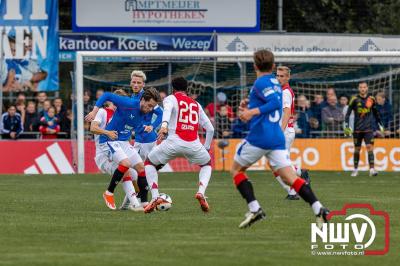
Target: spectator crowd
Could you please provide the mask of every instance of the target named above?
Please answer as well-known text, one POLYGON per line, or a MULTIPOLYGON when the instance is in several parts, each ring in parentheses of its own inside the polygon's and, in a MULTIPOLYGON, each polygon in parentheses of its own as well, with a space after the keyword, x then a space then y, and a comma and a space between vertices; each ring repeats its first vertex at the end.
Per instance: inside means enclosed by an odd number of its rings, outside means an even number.
MULTIPOLYGON (((312 102, 304 95, 299 95, 297 98, 296 113, 295 117, 296 121, 295 127, 296 133, 296 137, 301 138, 311 138, 328 137, 337 138, 343 136, 343 123, 348 109, 349 99, 347 95, 337 96, 335 91, 332 87, 326 90, 326 98, 321 94, 315 94, 312 102)), ((380 92, 375 95, 376 101, 376 107, 380 115, 385 130, 384 134, 378 130, 378 125, 375 123, 374 127, 377 137, 389 137, 400 133, 400 130, 394 126, 392 105, 386 99, 385 92, 380 92)), ((349 123, 351 127, 354 122, 354 114, 351 114, 349 123)))
POLYGON ((28 100, 24 92, 19 92, 15 102, 8 105, 6 110, 3 112, 0 123, 0 127, 1 137, 4 139, 16 139, 20 138, 27 139, 35 139, 39 138, 44 139, 69 138, 72 118, 72 113, 70 109, 67 110, 61 98, 49 99, 46 92, 38 92, 33 100, 28 100))
MULTIPOLYGON (((2 139, 35 138, 47 139, 62 138, 70 138, 72 115, 72 108, 67 108, 62 99, 57 97, 50 100, 45 92, 38 92, 34 99, 28 100, 24 92, 20 92, 17 96, 15 102, 8 106, 3 112, 0 123, 0 131, 2 139)), ((337 96, 335 89, 328 88, 325 95, 318 93, 314 94, 312 100, 301 94, 296 96, 295 130, 297 138, 313 138, 330 137, 337 138, 343 136, 343 124, 348 107, 349 99, 347 95, 337 96)), ((225 92, 218 92, 216 96, 216 102, 209 102, 204 109, 206 113, 215 125, 215 138, 245 138, 250 126, 240 120, 236 109, 228 103, 228 98, 225 92)), ((377 106, 385 131, 381 132, 376 129, 376 137, 388 137, 400 134, 400 129, 394 127, 394 120, 392 107, 383 91, 375 95, 377 106)), ((90 90, 84 90, 84 114, 90 113, 97 99, 105 92, 99 88, 93 96, 90 90)), ((350 126, 354 120, 354 114, 350 118, 350 126)), ((85 123, 85 129, 89 130, 89 125, 85 123)), ((167 96, 165 92, 161 92, 163 97, 167 96)), ((72 95, 70 101, 74 100, 72 95)))
MULTIPOLYGON (((337 138, 344 137, 343 130, 343 125, 350 98, 346 95, 337 96, 336 92, 334 88, 328 88, 325 95, 318 93, 314 94, 311 102, 306 95, 301 94, 296 97, 295 108, 295 129, 297 138, 337 138)), ((238 119, 238 114, 235 114, 234 109, 227 102, 227 95, 223 92, 219 92, 216 97, 217 101, 208 104, 205 109, 216 129, 215 134, 216 138, 244 138, 249 129, 248 124, 244 123, 238 119)), ((395 127, 394 123, 392 106, 387 99, 384 92, 380 92, 375 95, 378 111, 385 129, 384 133, 380 132, 375 124, 375 129, 377 137, 389 137, 400 134, 400 129, 395 127)), ((350 125, 354 124, 354 113, 350 117, 350 125)))

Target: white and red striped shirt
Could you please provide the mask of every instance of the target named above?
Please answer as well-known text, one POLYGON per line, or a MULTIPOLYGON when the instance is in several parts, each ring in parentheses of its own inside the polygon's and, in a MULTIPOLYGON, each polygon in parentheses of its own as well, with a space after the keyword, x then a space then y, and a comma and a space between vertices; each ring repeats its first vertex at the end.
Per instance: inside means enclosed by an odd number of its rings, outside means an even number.
POLYGON ((164 111, 163 114, 163 122, 168 122, 168 138, 172 138, 177 137, 182 140, 189 142, 197 140, 199 127, 206 129, 206 139, 204 145, 208 150, 210 147, 214 130, 210 120, 199 103, 188 96, 183 92, 177 92, 165 98, 163 102, 164 111))
POLYGON ((295 96, 293 91, 289 85, 288 83, 282 86, 282 93, 283 109, 286 108, 290 108, 290 115, 287 126, 287 129, 291 130, 293 129, 294 131, 294 122, 295 106, 294 102, 295 100, 295 96))
MULTIPOLYGON (((99 128, 104 129, 105 129, 106 125, 110 122, 115 111, 113 109, 107 108, 100 108, 95 117, 93 121, 95 121, 99 123, 99 128)), ((96 150, 97 152, 97 147, 99 144, 99 136, 101 135, 95 135, 95 140, 96 150)))

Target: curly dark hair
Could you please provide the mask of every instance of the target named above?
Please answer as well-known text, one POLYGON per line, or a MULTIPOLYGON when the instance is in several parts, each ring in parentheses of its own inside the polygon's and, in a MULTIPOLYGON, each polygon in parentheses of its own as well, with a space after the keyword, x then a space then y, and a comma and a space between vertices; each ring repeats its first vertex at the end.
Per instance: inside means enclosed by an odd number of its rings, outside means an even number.
POLYGON ((176 77, 172 80, 171 84, 173 89, 177 91, 182 91, 186 92, 188 88, 188 84, 187 80, 183 77, 176 77))
POLYGON ((156 88, 152 87, 147 87, 149 88, 145 88, 143 93, 141 99, 144 99, 146 101, 150 101, 152 99, 156 101, 158 104, 161 100, 161 98, 159 92, 156 88))

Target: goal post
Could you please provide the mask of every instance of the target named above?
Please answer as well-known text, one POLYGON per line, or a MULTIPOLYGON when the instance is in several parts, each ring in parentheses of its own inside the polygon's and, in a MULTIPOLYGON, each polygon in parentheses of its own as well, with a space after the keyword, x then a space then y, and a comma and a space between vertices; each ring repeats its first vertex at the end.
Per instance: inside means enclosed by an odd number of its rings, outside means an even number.
MULTIPOLYGON (((115 58, 124 58, 128 62, 135 59, 143 61, 148 60, 154 62, 158 61, 162 62, 174 60, 192 60, 200 63, 205 60, 216 63, 227 62, 248 63, 252 63, 253 52, 218 52, 186 51, 182 52, 168 51, 142 52, 94 51, 78 51, 76 55, 75 67, 76 109, 77 152, 76 157, 77 173, 85 173, 85 160, 90 158, 85 158, 84 105, 84 63, 100 57, 105 58, 111 62, 115 58)), ((400 65, 400 52, 372 51, 366 52, 274 52, 276 64, 288 63, 295 64, 313 63, 318 64, 332 64, 343 65, 347 64, 358 65, 400 65)), ((216 70, 214 66, 214 86, 216 83, 216 70)), ((196 70, 196 74, 201 71, 199 66, 196 70)), ((392 82, 392 75, 390 75, 390 82, 392 82)), ((246 69, 244 69, 242 73, 246 73, 246 69)), ((170 72, 169 73, 168 80, 170 80, 170 72)), ((309 90, 309 88, 303 87, 302 88, 309 90)), ((242 75, 238 78, 242 80, 242 75)), ((312 81, 307 86, 311 85, 312 81)))

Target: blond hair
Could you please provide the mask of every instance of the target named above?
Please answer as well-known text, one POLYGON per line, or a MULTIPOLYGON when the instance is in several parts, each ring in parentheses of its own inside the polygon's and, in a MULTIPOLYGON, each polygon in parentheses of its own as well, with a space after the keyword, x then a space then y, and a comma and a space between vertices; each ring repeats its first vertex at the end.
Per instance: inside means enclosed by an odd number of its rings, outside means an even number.
POLYGON ((285 66, 279 66, 278 68, 277 66, 277 71, 285 71, 289 76, 291 71, 289 67, 285 66))
POLYGON ((143 79, 143 82, 147 81, 146 80, 146 76, 144 72, 139 70, 134 70, 133 72, 132 70, 131 76, 131 80, 134 77, 139 77, 143 79))

